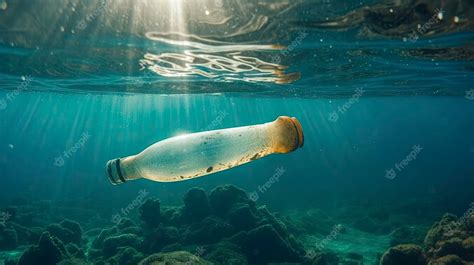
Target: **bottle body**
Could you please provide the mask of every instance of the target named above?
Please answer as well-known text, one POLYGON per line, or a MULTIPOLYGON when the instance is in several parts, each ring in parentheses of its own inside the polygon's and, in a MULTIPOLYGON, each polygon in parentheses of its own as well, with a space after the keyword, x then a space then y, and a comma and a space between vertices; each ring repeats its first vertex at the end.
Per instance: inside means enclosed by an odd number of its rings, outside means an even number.
POLYGON ((224 170, 246 163, 273 153, 288 153, 303 145, 303 135, 301 126, 295 118, 279 117, 276 121, 259 125, 255 125, 196 133, 173 137, 156 143, 136 155, 110 161, 107 166, 108 175, 113 184, 118 184, 133 179, 144 178, 155 181, 164 182, 181 181, 202 176, 224 170))

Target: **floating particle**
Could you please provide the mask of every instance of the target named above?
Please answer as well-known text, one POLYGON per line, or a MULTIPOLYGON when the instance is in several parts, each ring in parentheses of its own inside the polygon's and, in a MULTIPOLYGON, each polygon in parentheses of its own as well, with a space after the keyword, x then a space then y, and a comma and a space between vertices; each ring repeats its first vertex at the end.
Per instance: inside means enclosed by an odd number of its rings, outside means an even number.
POLYGON ((443 19, 443 13, 441 10, 437 15, 438 19, 441 20, 443 19))
POLYGON ((6 10, 8 6, 6 1, 4 0, 0 0, 0 10, 6 10))

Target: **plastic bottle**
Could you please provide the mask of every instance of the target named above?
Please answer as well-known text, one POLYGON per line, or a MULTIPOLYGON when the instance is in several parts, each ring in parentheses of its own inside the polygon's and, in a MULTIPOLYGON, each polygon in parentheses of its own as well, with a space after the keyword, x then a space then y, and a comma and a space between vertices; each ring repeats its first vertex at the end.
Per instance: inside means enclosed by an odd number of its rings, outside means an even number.
POLYGON ((303 131, 298 119, 280 115, 275 121, 263 124, 195 133, 173 137, 157 142, 136 155, 111 160, 107 162, 106 169, 109 180, 115 185, 131 180, 143 178, 160 182, 171 182, 187 180, 228 169, 263 157, 275 153, 289 153, 303 146, 304 140, 303 131))

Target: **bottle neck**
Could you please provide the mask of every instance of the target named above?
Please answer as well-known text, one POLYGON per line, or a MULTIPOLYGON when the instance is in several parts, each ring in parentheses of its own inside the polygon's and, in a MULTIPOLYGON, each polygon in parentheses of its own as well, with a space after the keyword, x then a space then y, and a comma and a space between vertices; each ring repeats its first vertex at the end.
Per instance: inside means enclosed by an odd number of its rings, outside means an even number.
POLYGON ((106 167, 107 175, 110 181, 114 185, 116 185, 124 183, 130 180, 141 178, 141 177, 133 162, 135 157, 136 156, 130 156, 125 158, 119 158, 108 161, 106 167))
POLYGON ((136 155, 132 155, 121 159, 121 168, 124 175, 124 177, 126 181, 138 179, 142 177, 135 163, 136 155))

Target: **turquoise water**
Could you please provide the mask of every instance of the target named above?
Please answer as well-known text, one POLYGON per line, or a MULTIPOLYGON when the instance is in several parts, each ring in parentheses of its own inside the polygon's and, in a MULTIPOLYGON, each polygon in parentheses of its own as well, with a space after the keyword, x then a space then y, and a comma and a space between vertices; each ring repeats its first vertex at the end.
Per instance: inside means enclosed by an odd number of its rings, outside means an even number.
MULTIPOLYGON (((59 254, 42 250, 41 264, 54 264, 75 258, 74 264, 135 264, 150 255, 185 250, 196 258, 170 259, 171 264, 206 264, 204 260, 216 264, 262 264, 284 262, 303 264, 377 264, 385 251, 397 243, 413 243, 429 249, 425 234, 446 213, 464 216, 474 199, 474 103, 472 6, 463 1, 448 3, 424 1, 396 5, 373 1, 338 3, 328 1, 264 2, 179 1, 55 2, 0 1, 0 211, 0 264, 31 264, 25 258, 45 230, 66 245, 71 241, 82 251, 82 256, 69 249, 59 254), (135 154, 157 141, 181 134, 270 122, 283 115, 299 118, 305 134, 305 146, 289 154, 269 156, 229 170, 187 181, 166 183, 138 180, 115 186, 111 185, 105 174, 105 163, 111 159, 135 154), (224 236, 215 235, 227 230, 210 219, 194 220, 183 205, 183 196, 194 187, 202 188, 210 198, 211 214, 230 224, 232 231, 224 236), (228 205, 230 213, 219 213, 212 201, 226 203, 239 190, 219 198, 216 190, 230 183, 251 196, 228 205), (72 227, 51 228, 65 219, 76 221, 82 231, 78 241, 71 240, 72 227), (273 232, 260 232, 269 222, 287 248, 274 243, 273 232), (217 227, 208 234, 192 239, 193 231, 209 227, 217 227), (120 230, 99 240, 101 231, 114 226, 120 230), (245 212, 236 211, 246 204, 256 221, 249 221, 245 212), (161 202, 161 213, 148 204, 150 197, 161 202), (168 216, 150 227, 147 212, 153 217, 168 216), (265 217, 264 204, 278 221, 265 217), (135 223, 120 226, 117 218, 135 223), (444 9, 441 20, 434 8, 444 9), (284 170, 275 182, 274 176, 278 170, 284 170), (323 261, 324 254, 337 259, 323 261), (125 248, 137 255, 122 253, 125 248), (233 251, 222 244, 232 244, 233 251)), ((474 261, 467 250, 456 253, 468 264, 474 261)), ((202 203, 191 204, 184 199, 184 204, 206 209, 202 203)), ((427 262, 436 259, 425 252, 427 262)))

